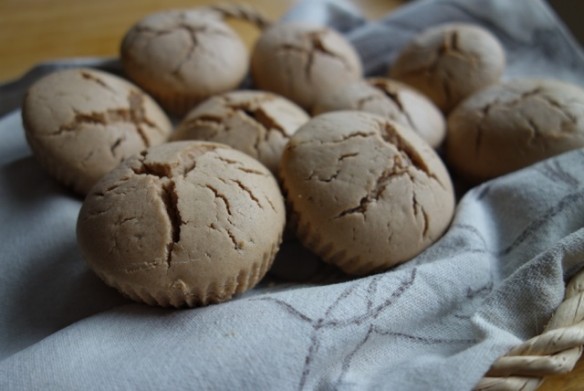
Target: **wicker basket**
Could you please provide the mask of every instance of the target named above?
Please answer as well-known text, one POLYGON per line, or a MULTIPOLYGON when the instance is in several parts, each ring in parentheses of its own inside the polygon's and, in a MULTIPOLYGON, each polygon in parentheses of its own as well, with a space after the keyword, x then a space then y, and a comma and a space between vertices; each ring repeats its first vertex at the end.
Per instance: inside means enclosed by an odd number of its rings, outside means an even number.
POLYGON ((537 389, 541 384, 545 376, 569 373, 577 363, 582 353, 584 341, 584 270, 573 277, 567 286, 564 300, 557 309, 542 333, 513 348, 506 354, 493 363, 490 369, 474 390, 484 391, 529 391, 537 389))

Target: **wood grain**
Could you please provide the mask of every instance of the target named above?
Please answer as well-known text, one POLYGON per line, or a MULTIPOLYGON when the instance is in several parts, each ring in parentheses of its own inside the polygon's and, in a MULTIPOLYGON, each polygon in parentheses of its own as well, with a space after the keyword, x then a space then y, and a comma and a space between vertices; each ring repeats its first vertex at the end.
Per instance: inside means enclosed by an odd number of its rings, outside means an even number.
MULTIPOLYGON (((120 42, 128 28, 148 13, 170 8, 184 8, 214 3, 206 0, 178 0, 168 1, 146 0, 107 0, 91 1, 69 0, 5 0, 0 2, 0 58, 2 59, 0 67, 0 80, 15 78, 37 63, 48 60, 72 57, 117 56, 120 42)), ((275 18, 281 15, 293 2, 292 0, 254 0, 251 2, 264 12, 268 17, 275 18)), ((252 27, 237 23, 235 27, 240 31, 248 44, 258 35, 252 27)))
MULTIPOLYGON (((163 9, 176 8, 184 8, 216 3, 211 0, 173 0, 169 1, 155 0, 104 0, 92 1, 70 0, 0 0, 0 81, 16 78, 33 66, 43 61, 73 57, 117 56, 119 45, 124 34, 130 26, 147 14, 163 9)), ((260 10, 271 19, 277 19, 294 4, 294 0, 248 0, 231 2, 249 4, 260 10)), ((352 0, 355 4, 361 6, 369 17, 380 16, 401 4, 404 0, 352 0)), ((257 29, 246 24, 237 22, 232 24, 250 47, 258 33, 257 29)))
MULTIPOLYGON (((183 8, 215 3, 211 0, 174 0, 170 1, 154 0, 105 0, 91 1, 69 0, 0 0, 0 81, 17 78, 23 73, 39 62, 70 57, 114 57, 118 55, 118 47, 123 35, 131 25, 148 13, 170 8, 183 8)), ((539 389, 541 391, 555 391, 559 390, 574 391, 584 389, 584 360, 580 360, 575 369, 567 375, 548 377, 539 389)), ((366 16, 373 19, 380 17, 406 1, 402 0, 352 0, 354 4, 362 8, 366 16)), ((294 4, 294 0, 248 0, 244 3, 254 6, 271 19, 277 19, 294 4)), ((244 23, 234 23, 234 28, 242 35, 248 47, 252 45, 258 34, 257 29, 244 23)))

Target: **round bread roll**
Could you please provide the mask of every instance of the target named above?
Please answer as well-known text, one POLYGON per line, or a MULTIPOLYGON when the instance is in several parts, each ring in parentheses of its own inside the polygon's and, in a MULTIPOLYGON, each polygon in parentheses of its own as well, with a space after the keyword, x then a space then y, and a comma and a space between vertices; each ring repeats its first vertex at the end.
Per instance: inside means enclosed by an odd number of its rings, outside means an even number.
POLYGON ((79 68, 59 71, 52 73, 33 84, 27 93, 22 106, 22 115, 26 138, 35 156, 42 166, 57 180, 74 191, 83 195, 104 175, 120 163, 125 158, 165 141, 173 128, 166 115, 155 101, 135 86, 120 78, 104 72, 90 69, 79 68))
POLYGON ((505 55, 504 50, 498 40, 488 31, 478 26, 459 23, 453 23, 429 28, 418 35, 401 51, 390 70, 390 76, 414 87, 426 95, 444 112, 449 112, 464 99, 480 89, 499 81, 505 66, 505 55))
POLYGON ((355 50, 345 38, 335 31, 327 27, 288 22, 275 24, 263 32, 257 42, 252 52, 251 67, 252 76, 256 86, 260 89, 274 92, 289 99, 310 111, 315 103, 319 93, 337 88, 339 84, 356 80, 362 77, 362 67, 360 59, 355 50))
POLYGON ((338 111, 320 115, 312 119, 295 133, 285 149, 281 165, 282 180, 292 212, 297 220, 297 234, 303 244, 329 263, 333 264, 350 274, 364 274, 376 272, 409 260, 436 241, 447 228, 453 215, 455 202, 452 184, 446 169, 434 150, 412 130, 395 122, 373 114, 355 111, 338 111))
POLYGON ((276 175, 278 171, 282 152, 291 135, 302 125, 309 120, 309 116, 297 105, 286 99, 271 93, 260 91, 233 91, 210 98, 193 109, 179 125, 172 136, 172 140, 203 140, 227 144, 257 159, 276 175))
POLYGON ((584 89, 560 81, 529 79, 517 79, 482 90, 465 101, 451 113, 448 119, 448 132, 445 145, 447 161, 458 174, 473 182, 479 182, 499 176, 527 166, 539 161, 570 150, 584 147, 584 89))
POLYGON ((365 80, 361 80, 343 85, 330 93, 322 94, 314 110, 314 115, 326 112, 344 110, 360 110, 379 115, 410 127, 434 148, 440 147, 446 133, 445 119, 442 114, 430 100, 405 84, 386 78, 370 78, 365 80))
POLYGON ((253 158, 221 144, 185 141, 163 144, 127 160, 103 178, 91 191, 82 206, 77 223, 77 236, 80 249, 90 266, 104 281, 132 299, 153 305, 168 306, 193 306, 221 302, 256 285, 270 267, 280 243, 285 222, 285 206, 277 182, 268 170, 253 158))
POLYGON ((197 9, 175 10, 164 11, 147 16, 130 29, 124 37, 121 47, 121 62, 127 75, 159 101, 164 108, 175 115, 182 115, 203 100, 213 95, 234 89, 239 85, 247 73, 249 60, 246 47, 238 35, 216 14, 197 9))

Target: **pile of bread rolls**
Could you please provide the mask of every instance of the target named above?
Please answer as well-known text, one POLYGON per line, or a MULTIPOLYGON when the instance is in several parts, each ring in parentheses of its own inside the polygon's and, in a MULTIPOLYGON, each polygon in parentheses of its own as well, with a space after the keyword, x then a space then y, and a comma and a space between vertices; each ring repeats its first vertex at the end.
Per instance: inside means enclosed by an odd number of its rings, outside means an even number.
POLYGON ((251 53, 225 21, 225 14, 214 8, 164 11, 146 17, 129 29, 121 44, 120 58, 126 78, 87 68, 58 71, 38 81, 28 90, 22 112, 27 140, 39 162, 51 176, 84 198, 77 225, 78 243, 84 258, 99 277, 128 297, 148 304, 178 307, 222 302, 256 285, 268 271, 284 237, 295 236, 306 248, 349 275, 364 275, 379 272, 411 259, 442 237, 453 217, 456 200, 449 171, 473 184, 494 178, 563 152, 584 146, 584 91, 574 86, 555 80, 500 80, 505 70, 505 50, 492 34, 476 25, 450 24, 433 27, 417 35, 392 63, 387 76, 364 78, 359 54, 343 36, 328 27, 297 23, 276 23, 264 28, 251 53), (251 76, 255 90, 238 90, 247 74, 251 76))

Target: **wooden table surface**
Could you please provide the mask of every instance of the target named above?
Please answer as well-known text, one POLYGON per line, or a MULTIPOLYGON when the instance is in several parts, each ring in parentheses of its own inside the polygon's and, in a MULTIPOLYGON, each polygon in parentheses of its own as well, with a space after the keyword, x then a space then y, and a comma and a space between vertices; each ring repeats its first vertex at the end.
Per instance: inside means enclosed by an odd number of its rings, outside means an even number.
MULTIPOLYGON (((170 8, 183 8, 215 3, 211 0, 99 0, 95 1, 83 0, 0 0, 0 82, 18 77, 34 65, 47 60, 74 57, 117 56, 120 42, 123 35, 131 25, 148 13, 170 8)), ((294 0, 235 0, 251 5, 260 10, 271 19, 276 19, 294 4, 294 0)), ((383 15, 403 2, 403 0, 351 0, 362 8, 366 16, 373 18, 383 15)), ((231 24, 241 35, 249 46, 259 34, 256 29, 244 23, 231 24)))
MULTIPOLYGON (((159 10, 171 8, 182 8, 214 3, 212 0, 103 0, 93 1, 71 0, 0 0, 0 82, 17 78, 34 65, 43 61, 73 57, 117 56, 119 44, 123 35, 130 26, 146 14, 159 10)), ((576 367, 570 374, 546 378, 539 391, 571 390, 569 391, 584 390, 584 361, 582 358, 576 367)), ((351 0, 355 4, 361 7, 368 18, 374 19, 382 16, 405 2, 404 0, 351 0)), ((261 10, 269 18, 276 19, 294 4, 294 0, 248 0, 244 2, 261 10)), ((247 45, 251 46, 258 34, 255 29, 243 23, 234 23, 234 27, 244 38, 247 45)))

